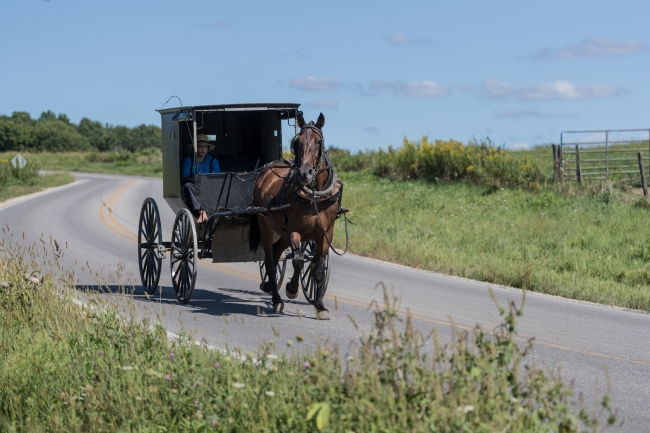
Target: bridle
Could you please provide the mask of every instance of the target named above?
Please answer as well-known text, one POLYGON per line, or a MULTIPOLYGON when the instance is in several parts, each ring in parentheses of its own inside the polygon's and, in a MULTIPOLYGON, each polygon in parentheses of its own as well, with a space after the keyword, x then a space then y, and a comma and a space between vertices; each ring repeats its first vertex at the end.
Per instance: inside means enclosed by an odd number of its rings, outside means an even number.
MULTIPOLYGON (((321 168, 322 159, 324 153, 325 145, 325 141, 323 133, 321 129, 315 126, 310 125, 306 125, 291 139, 291 152, 297 156, 296 147, 296 143, 299 139, 300 135, 306 130, 307 134, 306 141, 308 143, 309 149, 311 152, 312 143, 310 139, 312 131, 315 131, 320 137, 320 141, 317 158, 317 163, 314 169, 314 183, 315 181, 315 177, 322 171, 328 169, 331 164, 328 164, 328 166, 321 168)), ((304 157, 305 151, 304 148, 302 152, 301 158, 304 157)))

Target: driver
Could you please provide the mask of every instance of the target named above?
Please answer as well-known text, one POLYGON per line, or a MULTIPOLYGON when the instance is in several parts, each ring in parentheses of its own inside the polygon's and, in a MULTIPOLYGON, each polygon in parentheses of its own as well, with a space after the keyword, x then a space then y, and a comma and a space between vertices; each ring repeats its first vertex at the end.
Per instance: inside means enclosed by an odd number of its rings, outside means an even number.
POLYGON ((215 149, 215 144, 209 143, 209 137, 205 134, 197 134, 197 151, 196 155, 197 161, 197 173, 194 172, 194 163, 192 155, 185 158, 182 163, 182 180, 184 192, 187 203, 197 220, 197 224, 207 221, 208 217, 205 211, 197 201, 195 195, 195 174, 221 173, 218 160, 207 153, 215 149))

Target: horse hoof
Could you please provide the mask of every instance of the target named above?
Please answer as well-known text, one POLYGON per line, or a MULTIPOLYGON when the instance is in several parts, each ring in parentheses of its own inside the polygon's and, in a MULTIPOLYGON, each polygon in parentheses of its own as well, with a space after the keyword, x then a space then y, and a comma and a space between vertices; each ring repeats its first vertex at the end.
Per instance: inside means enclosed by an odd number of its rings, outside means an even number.
POLYGON ((287 283, 285 291, 286 295, 288 299, 293 299, 297 298, 298 294, 298 287, 296 287, 295 292, 290 291, 290 283, 287 283))
POLYGON ((274 307, 274 312, 279 314, 284 312, 284 304, 283 302, 279 302, 279 303, 274 304, 273 309, 274 307))
POLYGON ((330 320, 330 318, 329 311, 327 310, 316 311, 316 316, 318 320, 330 320))
POLYGON ((265 293, 271 293, 272 289, 269 282, 263 282, 261 283, 260 284, 260 289, 265 293))

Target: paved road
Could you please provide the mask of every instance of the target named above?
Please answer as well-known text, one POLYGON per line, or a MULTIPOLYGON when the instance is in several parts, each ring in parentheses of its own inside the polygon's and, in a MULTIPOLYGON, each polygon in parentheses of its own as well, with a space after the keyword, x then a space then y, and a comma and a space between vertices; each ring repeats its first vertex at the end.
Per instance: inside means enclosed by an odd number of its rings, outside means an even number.
MULTIPOLYGON (((163 265, 162 288, 153 299, 146 299, 138 290, 132 303, 141 315, 157 315, 170 332, 178 332, 183 328, 193 331, 195 337, 214 345, 239 346, 246 350, 256 349, 262 341, 273 341, 280 348, 300 334, 309 342, 319 339, 338 345, 344 354, 369 326, 371 316, 368 307, 373 300, 381 301, 383 294, 378 284, 382 283, 400 297, 402 309, 413 314, 415 326, 427 334, 435 325, 444 341, 450 338, 452 320, 458 327, 469 328, 478 323, 489 329, 501 322, 486 284, 417 270, 347 254, 344 258, 332 257, 332 272, 326 302, 332 316, 331 321, 316 321, 313 309, 300 298, 286 304, 285 315, 271 315, 270 297, 259 290, 259 271, 256 263, 224 264, 200 263, 195 293, 189 305, 180 306, 175 301, 166 260, 163 265), (358 324, 357 330, 350 318, 358 324)), ((35 242, 43 232, 45 240, 51 235, 62 245, 68 244, 65 257, 69 264, 76 262, 76 274, 81 284, 107 284, 117 293, 122 285, 139 284, 136 238, 139 211, 144 197, 153 197, 160 207, 164 240, 169 240, 174 215, 162 198, 162 182, 157 179, 109 175, 76 174, 77 183, 43 195, 0 207, 0 225, 8 224, 15 239, 25 233, 25 242, 35 242), (89 276, 86 261, 96 275, 89 276)), ((546 367, 561 368, 564 378, 575 382, 576 388, 592 401, 598 387, 606 390, 609 375, 614 406, 619 408, 626 423, 613 431, 650 431, 650 315, 529 293, 523 317, 519 320, 518 329, 522 340, 536 336, 534 359, 546 367)), ((522 292, 494 286, 495 295, 503 305, 508 299, 521 302, 522 292)), ((121 295, 106 295, 120 304, 126 301, 121 295)))

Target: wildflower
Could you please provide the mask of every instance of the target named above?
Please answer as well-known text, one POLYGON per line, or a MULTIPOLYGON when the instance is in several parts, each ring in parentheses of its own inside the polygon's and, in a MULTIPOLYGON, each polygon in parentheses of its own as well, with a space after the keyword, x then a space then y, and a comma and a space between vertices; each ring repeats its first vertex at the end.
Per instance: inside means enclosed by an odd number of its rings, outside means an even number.
POLYGON ((122 369, 125 371, 132 370, 135 369, 131 366, 122 366, 122 369))
POLYGON ((0 284, 0 288, 1 286, 4 290, 5 289, 9 288, 9 284, 5 281, 1 281, 0 284))
POLYGON ((168 374, 167 375, 166 374, 164 378, 166 381, 170 381, 171 378, 169 374, 168 374))
POLYGON ((269 397, 275 396, 275 393, 272 391, 267 391, 265 393, 267 396, 271 396, 269 397))
POLYGON ((103 350, 100 350, 99 353, 100 356, 104 356, 104 354, 105 354, 103 350))
POLYGON ((83 374, 79 374, 79 378, 83 378, 83 374))
POLYGON ((232 384, 234 385, 231 385, 235 388, 244 388, 245 386, 245 384, 241 383, 236 383, 238 382, 232 384))
POLYGON ((175 355, 173 352, 169 354, 169 358, 173 360, 175 356, 175 355))
POLYGON ((199 404, 199 401, 197 400, 194 401, 194 405, 196 408, 199 404))
POLYGON ((278 356, 276 355, 275 355, 270 354, 266 355, 266 358, 270 360, 277 360, 278 358, 278 356))
POLYGON ((215 362, 214 364, 214 368, 217 369, 221 368, 220 367, 220 363, 219 362, 215 362))
POLYGON ((305 361, 304 365, 302 366, 306 369, 312 368, 311 367, 311 363, 310 365, 309 361, 305 361))

